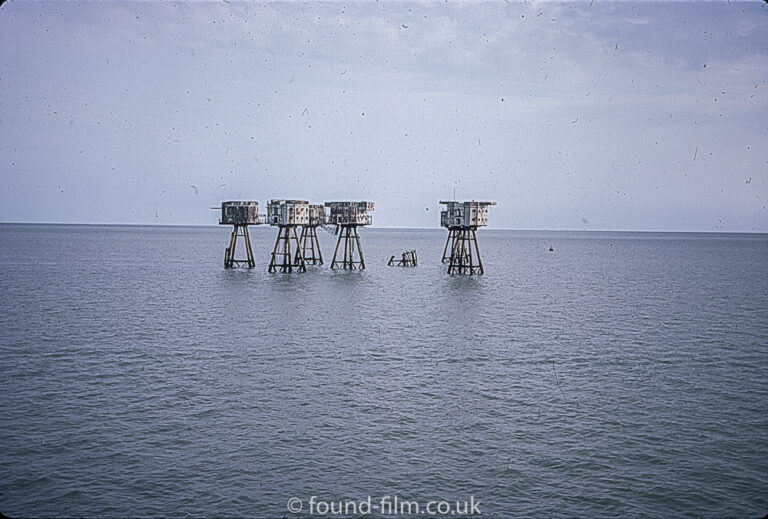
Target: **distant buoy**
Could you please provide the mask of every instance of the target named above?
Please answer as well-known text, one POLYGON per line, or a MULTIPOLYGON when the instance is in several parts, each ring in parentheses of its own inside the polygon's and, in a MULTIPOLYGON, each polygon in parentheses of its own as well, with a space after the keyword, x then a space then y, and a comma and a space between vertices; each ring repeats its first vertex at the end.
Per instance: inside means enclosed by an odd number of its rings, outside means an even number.
POLYGON ((552 246, 550 246, 549 249, 550 252, 553 252, 554 250, 552 246))

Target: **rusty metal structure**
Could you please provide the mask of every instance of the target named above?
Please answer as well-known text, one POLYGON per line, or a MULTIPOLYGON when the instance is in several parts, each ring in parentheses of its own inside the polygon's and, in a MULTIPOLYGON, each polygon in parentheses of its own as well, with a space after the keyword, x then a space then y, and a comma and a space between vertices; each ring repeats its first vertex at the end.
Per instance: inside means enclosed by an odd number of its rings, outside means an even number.
POLYGON ((301 245, 300 249, 304 259, 305 263, 315 265, 322 265, 324 264, 317 233, 317 228, 326 225, 326 213, 324 205, 309 205, 308 223, 303 225, 299 240, 301 245))
POLYGON ((488 208, 497 202, 489 202, 467 201, 462 202, 452 201, 439 201, 447 207, 441 211, 441 225, 449 230, 449 234, 443 251, 442 262, 449 264, 447 274, 457 274, 482 275, 484 270, 477 240, 476 232, 477 228, 488 224, 488 208), (450 247, 450 255, 447 253, 450 247))
POLYGON ((233 229, 231 234, 229 247, 225 250, 225 257, 224 264, 225 268, 230 268, 243 267, 252 268, 255 266, 248 229, 248 225, 259 225, 260 221, 258 213, 258 201, 227 201, 221 203, 221 217, 219 221, 219 225, 232 225, 233 229), (246 254, 246 258, 237 259, 235 256, 236 247, 239 237, 243 238, 246 254))
POLYGON ((387 266, 417 267, 418 263, 416 249, 409 251, 404 251, 401 255, 401 259, 397 260, 395 259, 396 255, 392 255, 389 260, 387 266))
POLYGON ((364 201, 358 202, 335 201, 331 202, 325 202, 325 206, 331 208, 327 223, 336 226, 336 231, 338 238, 331 265, 331 269, 339 268, 352 270, 356 269, 365 270, 365 265, 363 253, 357 228, 361 226, 366 226, 372 224, 372 216, 368 213, 374 209, 374 203, 364 201), (340 244, 344 241, 343 256, 342 261, 337 261, 340 244))
POLYGON ((279 229, 268 270, 271 274, 278 271, 283 272, 306 272, 306 266, 302 248, 296 230, 297 226, 305 226, 309 224, 309 202, 302 200, 277 200, 273 199, 268 202, 266 220, 270 225, 279 227, 279 229))

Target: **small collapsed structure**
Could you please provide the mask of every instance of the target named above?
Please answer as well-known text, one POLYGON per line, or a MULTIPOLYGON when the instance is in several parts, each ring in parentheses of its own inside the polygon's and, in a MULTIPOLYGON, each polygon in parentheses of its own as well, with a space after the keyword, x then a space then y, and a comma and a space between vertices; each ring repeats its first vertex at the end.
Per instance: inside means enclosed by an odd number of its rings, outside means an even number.
POLYGON ((395 255, 392 255, 389 260, 387 265, 390 266, 417 267, 418 263, 417 254, 415 249, 410 251, 404 251, 401 255, 401 259, 395 261, 395 255))

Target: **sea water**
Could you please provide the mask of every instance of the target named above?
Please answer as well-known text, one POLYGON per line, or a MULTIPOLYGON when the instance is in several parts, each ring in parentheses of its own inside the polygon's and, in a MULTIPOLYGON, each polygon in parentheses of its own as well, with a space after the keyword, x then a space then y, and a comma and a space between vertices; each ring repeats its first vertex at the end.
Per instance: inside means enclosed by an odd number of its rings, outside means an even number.
POLYGON ((376 509, 346 515, 381 517, 424 516, 428 502, 473 503, 458 512, 465 517, 763 517, 768 504, 768 235, 478 231, 485 276, 450 276, 440 261, 447 233, 440 230, 360 229, 367 269, 353 272, 329 269, 335 237, 319 231, 326 264, 298 274, 268 274, 267 266, 277 230, 264 226, 251 229, 256 269, 223 269, 223 257, 230 235, 227 227, 163 227, 0 225, 0 512, 10 516, 145 516, 307 517, 333 514, 332 504, 372 502, 376 509), (416 248, 420 262, 417 268, 387 267, 389 257, 416 248), (419 505, 418 511, 386 508, 395 499, 419 505))

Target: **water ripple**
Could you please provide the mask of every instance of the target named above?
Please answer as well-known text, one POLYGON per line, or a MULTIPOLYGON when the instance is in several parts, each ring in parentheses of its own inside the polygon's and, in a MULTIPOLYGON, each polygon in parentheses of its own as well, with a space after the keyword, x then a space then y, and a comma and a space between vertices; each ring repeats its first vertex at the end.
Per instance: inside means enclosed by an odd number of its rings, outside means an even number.
MULTIPOLYGON (((759 236, 711 237, 608 233, 548 233, 480 232, 486 276, 447 276, 439 259, 446 235, 439 231, 362 231, 369 269, 351 274, 318 267, 299 275, 268 275, 265 262, 275 234, 268 228, 252 232, 259 269, 223 271, 220 259, 227 237, 224 229, 0 226, 0 413, 5 418, 0 437, 0 510, 11 516, 284 516, 288 498, 358 499, 388 495, 422 501, 476 497, 488 517, 760 517, 768 511, 768 387, 761 369, 768 364, 768 241, 759 236), (417 247, 423 262, 416 270, 385 267, 391 253, 417 247), (55 260, 21 264, 17 257, 45 257, 40 244, 62 251, 55 260)), ((326 252, 333 246, 332 236, 320 235, 326 252)))

